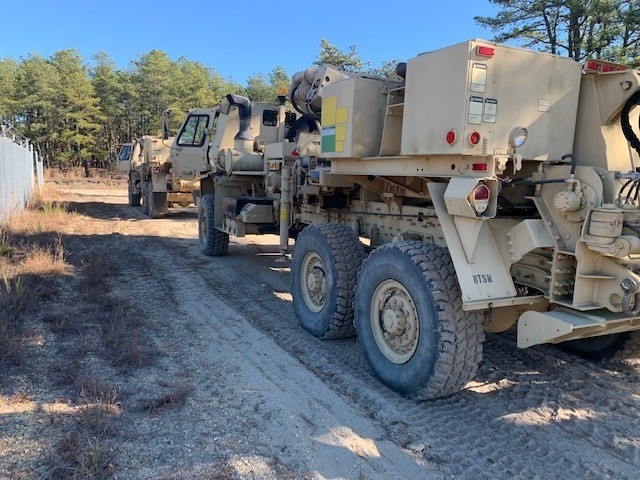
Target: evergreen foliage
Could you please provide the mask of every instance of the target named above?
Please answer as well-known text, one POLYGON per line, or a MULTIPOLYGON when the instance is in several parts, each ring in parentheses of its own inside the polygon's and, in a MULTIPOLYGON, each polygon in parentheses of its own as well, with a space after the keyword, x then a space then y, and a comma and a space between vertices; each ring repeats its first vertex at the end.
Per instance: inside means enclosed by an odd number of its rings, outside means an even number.
POLYGON ((316 60, 315 64, 319 65, 326 64, 330 64, 335 66, 342 70, 352 72, 363 72, 367 64, 362 60, 358 54, 356 45, 351 45, 348 52, 344 52, 334 45, 329 43, 325 38, 321 38, 321 50, 316 60))
POLYGON ((521 46, 537 49, 555 54, 568 56, 578 61, 582 61, 588 58, 602 59, 625 64, 638 65, 640 61, 640 4, 633 0, 488 0, 502 9, 495 17, 476 17, 476 22, 496 33, 494 40, 498 42, 517 41, 521 46))
POLYGON ((213 106, 227 94, 242 91, 242 87, 236 83, 226 79, 200 63, 181 58, 173 62, 164 51, 154 50, 132 62, 128 70, 117 70, 113 61, 106 52, 99 52, 93 56, 93 66, 89 69, 75 50, 60 50, 47 59, 35 54, 18 62, 9 58, 0 60, 0 116, 13 124, 18 132, 28 138, 43 157, 47 166, 62 168, 81 165, 84 159, 95 165, 109 166, 115 159, 119 145, 144 134, 159 135, 161 130, 161 114, 164 109, 171 108, 176 113, 169 118, 174 132, 190 108, 213 106))

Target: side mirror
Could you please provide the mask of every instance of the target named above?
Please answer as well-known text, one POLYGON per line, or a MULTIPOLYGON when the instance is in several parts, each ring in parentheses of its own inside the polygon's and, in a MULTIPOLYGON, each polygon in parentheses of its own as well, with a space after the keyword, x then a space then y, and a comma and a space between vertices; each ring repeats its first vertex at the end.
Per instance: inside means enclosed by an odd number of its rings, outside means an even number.
POLYGON ((162 116, 162 139, 166 141, 169 137, 169 133, 168 118, 172 113, 172 109, 168 109, 163 111, 162 116))

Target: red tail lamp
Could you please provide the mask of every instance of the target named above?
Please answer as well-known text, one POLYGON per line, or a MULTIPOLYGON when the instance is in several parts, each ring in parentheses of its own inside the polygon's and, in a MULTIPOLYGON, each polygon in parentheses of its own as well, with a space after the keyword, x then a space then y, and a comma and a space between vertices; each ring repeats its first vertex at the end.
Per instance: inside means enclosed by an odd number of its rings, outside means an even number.
POLYGON ((484 184, 479 184, 472 192, 470 196, 470 203, 472 207, 476 213, 482 213, 486 211, 489 205, 490 195, 490 189, 484 184))
POLYGON ((449 145, 453 145, 456 141, 457 137, 455 131, 452 129, 446 133, 445 139, 446 141, 449 145))

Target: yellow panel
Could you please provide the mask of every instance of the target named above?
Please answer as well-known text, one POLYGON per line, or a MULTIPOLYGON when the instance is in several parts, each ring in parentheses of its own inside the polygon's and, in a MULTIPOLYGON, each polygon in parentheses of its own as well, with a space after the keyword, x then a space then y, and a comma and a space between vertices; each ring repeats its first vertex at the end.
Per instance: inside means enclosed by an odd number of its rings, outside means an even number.
POLYGON ((336 124, 345 123, 348 121, 348 107, 339 107, 341 108, 337 108, 336 117, 336 124))
POLYGON ((321 123, 322 127, 335 125, 336 121, 337 100, 337 96, 334 96, 323 99, 322 106, 321 123))
POLYGON ((335 144, 335 151, 338 152, 342 152, 343 150, 343 141, 336 141, 335 144))
POLYGON ((336 128, 336 141, 340 141, 341 142, 345 140, 346 138, 346 125, 337 125, 336 128))

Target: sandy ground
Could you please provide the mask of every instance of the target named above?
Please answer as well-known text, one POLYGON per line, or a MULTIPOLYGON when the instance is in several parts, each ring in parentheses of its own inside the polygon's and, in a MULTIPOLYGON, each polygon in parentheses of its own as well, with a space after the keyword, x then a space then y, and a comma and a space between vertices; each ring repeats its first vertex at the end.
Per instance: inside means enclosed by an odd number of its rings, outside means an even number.
MULTIPOLYGON (((118 262, 119 269, 108 280, 117 294, 132 301, 149 326, 148 340, 160 354, 158 361, 127 375, 116 370, 109 375, 122 393, 116 433, 110 437, 115 478, 228 478, 257 479, 340 478, 353 479, 640 478, 640 340, 636 334, 620 354, 605 362, 591 363, 548 345, 518 350, 513 333, 487 336, 484 358, 476 379, 459 395, 426 403, 403 399, 370 376, 355 339, 326 342, 315 339, 298 326, 291 304, 288 262, 279 259, 276 236, 232 239, 227 257, 204 258, 197 249, 197 215, 194 207, 176 208, 166 219, 148 220, 138 208, 128 207, 125 188, 62 187, 62 197, 91 224, 92 235, 68 233, 69 248, 88 248, 118 262), (181 385, 189 392, 183 405, 154 412, 141 411, 140 404, 157 391, 181 385)), ((20 410, 0 411, 0 467, 14 466, 1 474, 2 478, 44 478, 48 471, 40 467, 50 442, 42 433, 55 401, 43 385, 20 410)))

